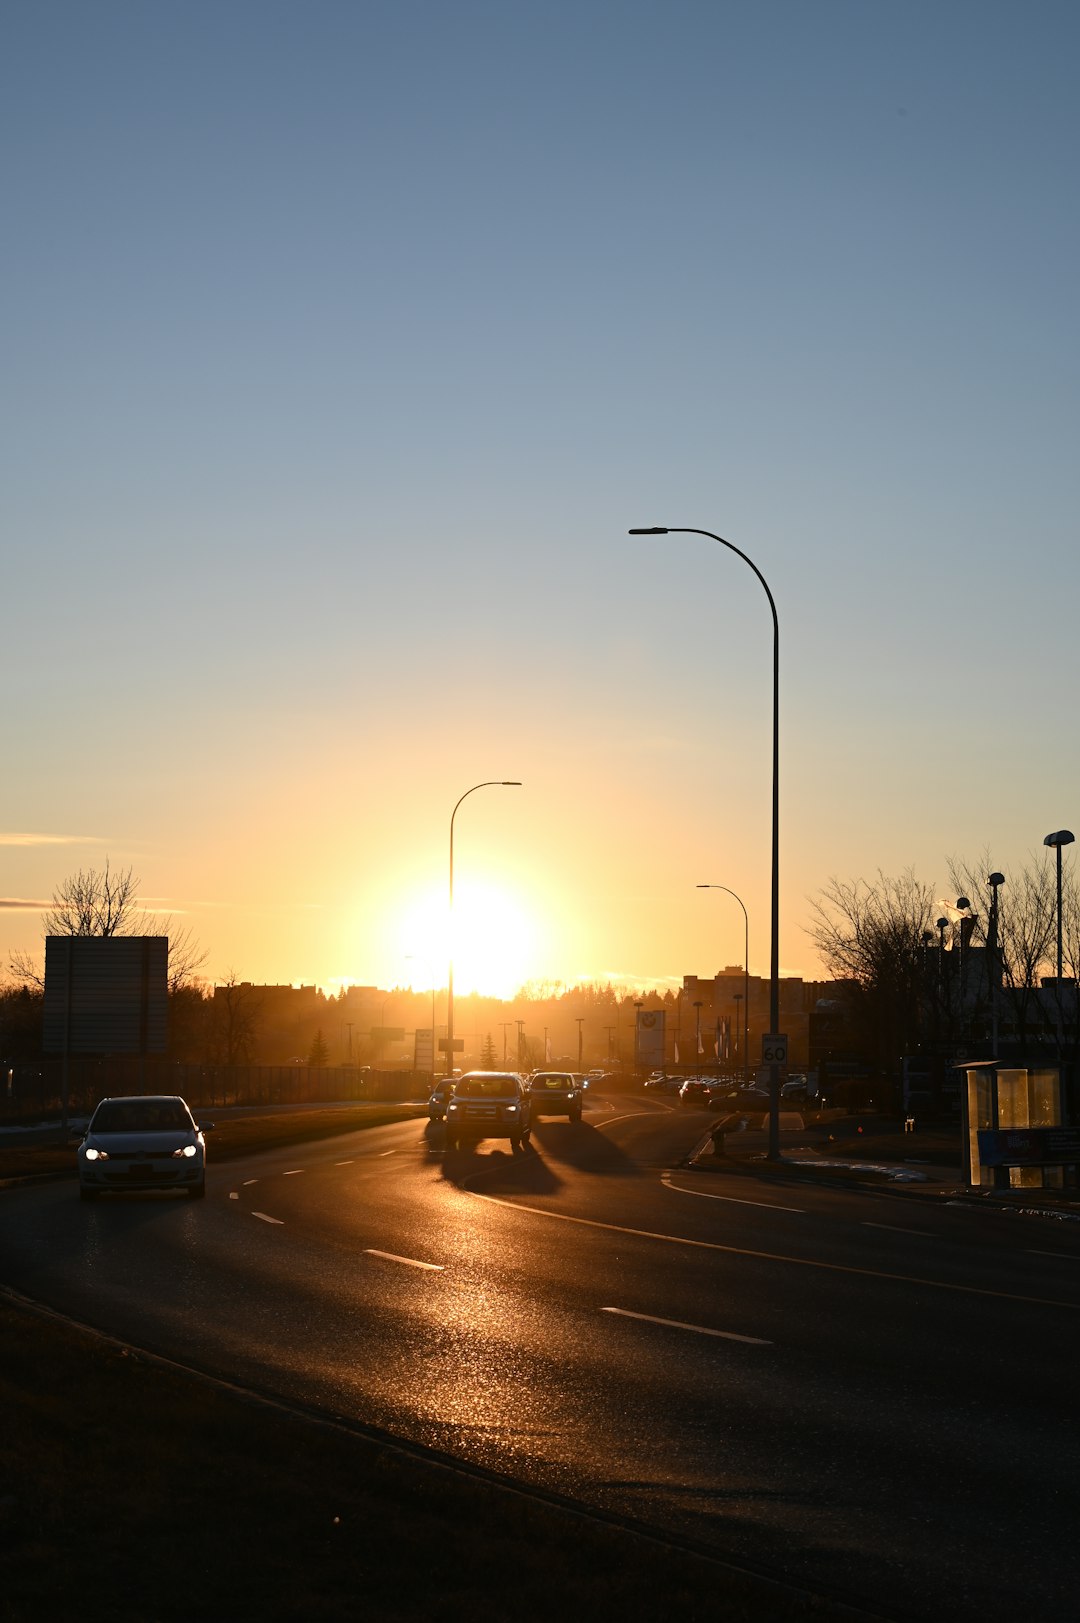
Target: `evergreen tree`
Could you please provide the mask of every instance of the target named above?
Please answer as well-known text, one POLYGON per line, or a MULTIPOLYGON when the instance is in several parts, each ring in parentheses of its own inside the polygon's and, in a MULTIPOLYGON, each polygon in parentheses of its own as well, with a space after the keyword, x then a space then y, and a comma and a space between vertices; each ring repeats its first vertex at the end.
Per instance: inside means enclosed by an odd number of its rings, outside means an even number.
POLYGON ((322 1068, 328 1064, 329 1052, 321 1028, 319 1028, 313 1041, 308 1056, 307 1063, 310 1068, 322 1068))

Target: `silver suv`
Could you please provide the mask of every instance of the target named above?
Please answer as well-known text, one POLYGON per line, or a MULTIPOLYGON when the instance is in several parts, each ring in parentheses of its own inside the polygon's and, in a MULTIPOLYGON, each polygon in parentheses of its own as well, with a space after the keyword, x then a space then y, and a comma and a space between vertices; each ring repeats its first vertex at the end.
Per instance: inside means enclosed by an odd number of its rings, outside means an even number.
POLYGON ((528 1094, 520 1077, 515 1073, 471 1070, 457 1081, 446 1111, 446 1147, 452 1149, 487 1138, 508 1137, 515 1152, 529 1143, 531 1125, 531 1107, 528 1094))
POLYGON ((530 1078, 529 1089, 533 1116, 556 1114, 566 1115, 572 1121, 580 1121, 582 1114, 582 1094, 578 1083, 573 1073, 555 1072, 537 1072, 530 1078))

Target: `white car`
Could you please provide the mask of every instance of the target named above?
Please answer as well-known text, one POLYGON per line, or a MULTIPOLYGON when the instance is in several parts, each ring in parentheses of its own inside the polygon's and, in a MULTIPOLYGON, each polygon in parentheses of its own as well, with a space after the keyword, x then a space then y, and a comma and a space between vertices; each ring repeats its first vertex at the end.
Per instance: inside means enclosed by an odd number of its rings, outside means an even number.
MULTIPOLYGON (((89 1201, 108 1191, 183 1190, 191 1199, 205 1196, 205 1144, 202 1127, 195 1122, 185 1101, 180 1096, 154 1096, 107 1097, 99 1102, 77 1149, 80 1199, 89 1201)), ((202 1124, 209 1130, 213 1123, 202 1124)))

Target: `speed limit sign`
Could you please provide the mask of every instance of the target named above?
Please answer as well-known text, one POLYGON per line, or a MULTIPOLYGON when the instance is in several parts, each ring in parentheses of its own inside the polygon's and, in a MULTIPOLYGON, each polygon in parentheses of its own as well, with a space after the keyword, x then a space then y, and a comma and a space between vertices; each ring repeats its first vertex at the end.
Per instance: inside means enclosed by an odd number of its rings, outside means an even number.
POLYGON ((787 1066, 788 1041, 787 1034, 763 1035, 762 1044, 762 1064, 767 1065, 787 1066))

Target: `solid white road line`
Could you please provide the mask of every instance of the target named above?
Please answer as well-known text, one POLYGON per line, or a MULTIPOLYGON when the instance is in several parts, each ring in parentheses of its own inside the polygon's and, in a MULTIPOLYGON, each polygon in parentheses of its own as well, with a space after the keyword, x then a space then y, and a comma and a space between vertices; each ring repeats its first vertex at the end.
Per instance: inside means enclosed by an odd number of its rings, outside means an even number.
POLYGON ((911 1235, 922 1238, 935 1238, 930 1232, 868 1221, 863 1221, 861 1226, 863 1226, 911 1235))
POLYGON ((694 1190, 686 1189, 671 1182, 670 1174, 664 1173, 661 1180, 664 1185, 673 1191, 698 1198, 706 1198, 731 1203, 776 1210, 805 1216, 804 1209, 786 1207, 773 1202, 761 1202, 694 1190))
POLYGON ((353 1160, 348 1160, 335 1163, 336 1166, 340 1167, 349 1165, 354 1164, 353 1160))
POLYGON ((252 1215, 264 1222, 278 1226, 284 1226, 283 1221, 275 1218, 269 1215, 259 1211, 253 1211, 252 1215))
POLYGON ((285 1172, 282 1176, 291 1176, 300 1175, 305 1169, 301 1168, 299 1169, 293 1169, 285 1172))
POLYGON ((940 1290, 951 1294, 968 1295, 1080 1311, 1080 1303, 1039 1297, 870 1268, 859 1267, 680 1236, 648 1231, 535 1207, 473 1189, 462 1189, 473 1198, 504 1206, 511 1210, 600 1230, 735 1256, 743 1256, 836 1274, 868 1277, 896 1283, 940 1290))
POLYGON ((732 1332, 727 1332, 646 1314, 638 1313, 613 1307, 603 1307, 599 1311, 663 1326, 753 1345, 765 1346, 774 1345, 771 1341, 732 1332))
POLYGON ((376 1256, 412 1267, 430 1271, 444 1271, 444 1266, 405 1257, 372 1248, 365 1248, 365 1254, 376 1256))

